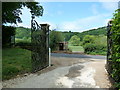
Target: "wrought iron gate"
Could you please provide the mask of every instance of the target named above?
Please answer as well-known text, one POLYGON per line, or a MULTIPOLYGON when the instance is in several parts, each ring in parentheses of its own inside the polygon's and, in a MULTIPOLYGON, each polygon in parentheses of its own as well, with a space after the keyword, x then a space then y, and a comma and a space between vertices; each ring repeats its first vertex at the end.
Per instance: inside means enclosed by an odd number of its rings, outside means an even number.
POLYGON ((112 52, 113 54, 112 49, 113 42, 112 35, 111 27, 112 25, 112 21, 111 19, 108 23, 107 30, 107 68, 109 73, 111 73, 112 67, 111 68, 112 62, 112 52))
POLYGON ((49 64, 49 25, 47 24, 40 24, 40 25, 35 21, 35 17, 33 16, 32 16, 31 25, 31 36, 32 50, 32 71, 35 72, 44 68, 48 66, 49 64))

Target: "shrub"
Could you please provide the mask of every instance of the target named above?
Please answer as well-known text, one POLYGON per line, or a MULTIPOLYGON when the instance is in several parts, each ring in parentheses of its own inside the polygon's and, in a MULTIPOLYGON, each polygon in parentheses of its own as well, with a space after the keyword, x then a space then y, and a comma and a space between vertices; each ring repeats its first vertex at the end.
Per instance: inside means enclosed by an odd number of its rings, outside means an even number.
MULTIPOLYGON (((113 18, 111 30, 112 34, 110 38, 113 40, 111 41, 115 43, 112 43, 112 45, 111 52, 112 50, 111 58, 112 62, 110 66, 109 64, 109 68, 112 70, 110 70, 110 74, 115 81, 116 82, 115 85, 116 88, 120 88, 120 9, 115 12, 117 13, 115 13, 113 18)), ((111 60, 108 60, 108 64, 109 62, 111 60)))
POLYGON ((96 45, 91 43, 86 43, 84 46, 85 53, 89 53, 95 51, 96 47, 96 45))
POLYGON ((83 38, 83 42, 82 40, 81 44, 84 48, 85 49, 85 53, 94 54, 106 55, 107 47, 107 37, 103 35, 95 36, 91 35, 87 35, 83 38))
POLYGON ((69 41, 71 45, 75 46, 79 46, 80 44, 80 38, 76 35, 74 35, 74 37, 73 35, 69 41))

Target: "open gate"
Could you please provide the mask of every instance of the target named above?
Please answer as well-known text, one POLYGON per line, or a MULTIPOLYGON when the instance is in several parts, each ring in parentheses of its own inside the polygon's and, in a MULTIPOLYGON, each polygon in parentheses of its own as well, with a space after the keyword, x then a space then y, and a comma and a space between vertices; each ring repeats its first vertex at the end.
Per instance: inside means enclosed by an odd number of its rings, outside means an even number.
POLYGON ((32 56, 31 54, 32 58, 32 71, 35 72, 44 68, 48 66, 49 64, 49 25, 47 24, 40 24, 40 25, 35 21, 35 17, 33 16, 32 15, 31 26, 31 36, 32 50, 32 56))
POLYGON ((107 68, 109 73, 111 73, 112 67, 111 68, 112 62, 112 52, 113 54, 112 49, 113 40, 112 37, 112 33, 111 28, 112 24, 112 20, 110 21, 109 22, 107 28, 107 68))

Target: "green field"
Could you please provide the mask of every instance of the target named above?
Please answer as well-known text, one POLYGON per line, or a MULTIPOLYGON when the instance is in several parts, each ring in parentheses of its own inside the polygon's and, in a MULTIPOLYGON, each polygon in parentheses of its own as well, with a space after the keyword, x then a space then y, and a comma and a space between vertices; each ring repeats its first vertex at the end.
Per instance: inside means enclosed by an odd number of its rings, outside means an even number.
POLYGON ((4 50, 3 48, 2 55, 2 78, 3 80, 7 79, 11 79, 10 78, 15 76, 19 74, 23 74, 24 73, 32 71, 31 70, 31 51, 25 50, 26 49, 16 48, 5 48, 4 50))
POLYGON ((84 48, 81 46, 73 46, 69 45, 68 47, 72 52, 76 52, 74 51, 79 52, 84 52, 84 48))

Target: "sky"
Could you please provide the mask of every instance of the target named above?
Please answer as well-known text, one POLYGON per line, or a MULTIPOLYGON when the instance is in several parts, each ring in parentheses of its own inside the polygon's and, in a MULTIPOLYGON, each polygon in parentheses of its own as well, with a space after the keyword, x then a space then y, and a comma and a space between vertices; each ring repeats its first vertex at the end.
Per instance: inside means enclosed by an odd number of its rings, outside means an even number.
MULTIPOLYGON (((39 24, 46 23, 50 25, 50 29, 52 30, 63 31, 67 31, 80 32, 85 31, 91 29, 95 29, 101 27, 106 26, 108 21, 113 17, 113 14, 118 7, 118 6, 117 2, 41 2, 40 5, 42 5, 44 9, 43 16, 41 17, 36 17, 35 19, 38 23, 39 24)), ((29 27, 30 29, 31 23, 31 15, 28 9, 26 8, 25 7, 22 11, 23 15, 22 13, 21 19, 24 22, 17 25, 20 26, 29 27)))

